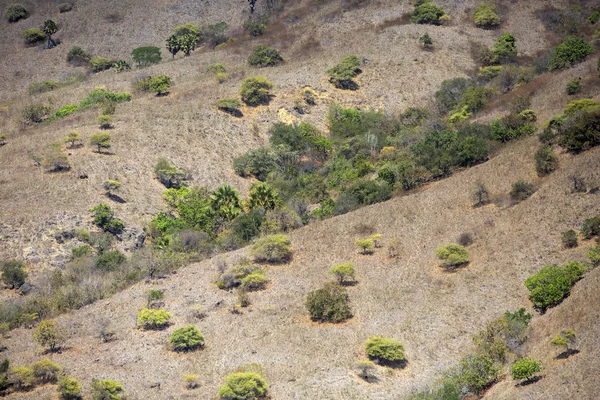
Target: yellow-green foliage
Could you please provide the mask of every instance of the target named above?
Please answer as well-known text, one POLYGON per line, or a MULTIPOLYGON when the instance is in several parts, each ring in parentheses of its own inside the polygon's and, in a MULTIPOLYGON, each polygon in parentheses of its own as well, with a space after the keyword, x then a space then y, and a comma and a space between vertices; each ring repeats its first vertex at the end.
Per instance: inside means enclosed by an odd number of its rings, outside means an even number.
POLYGON ((439 247, 436 251, 436 256, 441 260, 439 266, 445 268, 450 269, 458 267, 465 264, 469 262, 469 255, 468 250, 464 247, 460 245, 452 243, 439 247))
POLYGON ((497 27, 500 23, 500 19, 496 12, 496 5, 490 2, 484 1, 478 5, 474 12, 473 16, 475 24, 479 27, 486 28, 490 28, 497 27))
POLYGON ((32 335, 34 340, 39 344, 44 347, 48 347, 51 352, 56 351, 59 347, 62 341, 62 333, 60 329, 53 320, 49 319, 43 321, 33 330, 32 335))
POLYGON ((61 366, 57 364, 46 358, 45 358, 31 364, 30 367, 32 369, 34 377, 42 384, 46 383, 55 382, 57 381, 60 374, 63 370, 61 366))
POLYGON ((225 383, 220 388, 218 394, 220 399, 225 400, 247 400, 265 398, 268 391, 268 386, 266 381, 260 374, 253 372, 239 372, 237 373, 233 373, 225 377, 225 383))
POLYGON ((529 379, 536 373, 541 370, 541 364, 537 361, 529 357, 518 360, 511 366, 511 375, 514 380, 529 379))
POLYGON ((338 279, 341 285, 345 280, 350 280, 354 281, 355 277, 355 268, 354 263, 350 262, 351 263, 340 264, 333 266, 328 272, 332 274, 338 279))
POLYGON ((378 360, 383 363, 396 363, 405 360, 404 346, 400 342, 394 339, 386 338, 380 336, 376 336, 368 339, 365 345, 365 351, 370 358, 378 360))
POLYGON ((92 400, 124 400, 126 399, 124 391, 122 385, 118 382, 110 380, 100 380, 92 379, 92 400))
POLYGON ((251 249, 251 253, 256 262, 278 263, 287 262, 291 259, 292 253, 291 243, 285 235, 272 235, 261 238, 257 240, 251 249))
POLYGON ((8 370, 8 380, 11 385, 18 391, 31 389, 35 384, 35 379, 32 368, 28 367, 20 366, 22 367, 13 367, 8 370))
POLYGON ((163 310, 151 309, 147 308, 140 311, 137 317, 137 321, 138 325, 147 330, 154 330, 161 329, 167 326, 170 320, 173 316, 169 313, 163 310))
POLYGON ((569 345, 575 342, 576 338, 575 332, 571 329, 564 329, 555 337, 550 341, 551 344, 565 348, 565 351, 569 351, 569 345))
POLYGON ((57 390, 58 390, 61 400, 80 400, 83 398, 81 392, 81 386, 77 380, 68 377, 64 377, 64 378, 60 380, 57 390))
POLYGON ((256 106, 268 103, 271 95, 270 90, 274 85, 264 77, 258 77, 251 77, 246 79, 243 83, 240 89, 240 94, 243 102, 251 106, 256 106))
POLYGON ((176 330, 170 335, 169 343, 172 347, 174 351, 183 352, 191 351, 201 347, 204 345, 204 338, 202 334, 196 326, 190 325, 189 326, 183 327, 176 330))
POLYGON ((472 114, 469 110, 468 112, 469 108, 466 104, 462 109, 462 110, 456 113, 452 114, 449 118, 449 122, 452 124, 458 124, 466 120, 473 115, 472 114))
POLYGON ((360 249, 362 254, 368 254, 371 250, 373 248, 373 244, 374 244, 373 238, 367 238, 363 239, 355 239, 355 243, 359 248, 360 249))

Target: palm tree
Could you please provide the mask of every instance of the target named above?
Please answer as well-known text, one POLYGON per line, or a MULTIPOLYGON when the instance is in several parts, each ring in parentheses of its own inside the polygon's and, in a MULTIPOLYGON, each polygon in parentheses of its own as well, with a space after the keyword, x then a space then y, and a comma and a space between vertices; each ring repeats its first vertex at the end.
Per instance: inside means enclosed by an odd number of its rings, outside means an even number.
POLYGON ((266 210, 270 210, 274 209, 278 207, 280 203, 280 199, 278 190, 276 188, 272 188, 268 183, 264 182, 256 182, 251 186, 250 196, 248 200, 248 204, 250 209, 259 208, 263 208, 266 210))
POLYGON ((235 218, 240 212, 240 198, 235 188, 229 185, 222 185, 214 191, 210 197, 211 206, 216 213, 225 220, 229 221, 235 218))

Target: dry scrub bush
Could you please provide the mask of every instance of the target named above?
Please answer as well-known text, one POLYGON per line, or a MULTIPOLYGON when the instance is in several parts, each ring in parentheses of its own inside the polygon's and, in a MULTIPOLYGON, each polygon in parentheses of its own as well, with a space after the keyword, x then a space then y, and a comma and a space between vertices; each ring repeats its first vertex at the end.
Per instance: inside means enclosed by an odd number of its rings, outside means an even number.
POLYGON ((33 330, 32 335, 33 339, 39 344, 44 347, 48 347, 50 352, 54 352, 58 350, 63 343, 65 335, 61 327, 56 324, 53 320, 48 319, 43 321, 33 330))
POLYGON ((330 282, 325 284, 322 288, 311 292, 307 295, 306 306, 312 320, 320 322, 330 322, 337 323, 342 322, 352 317, 352 314, 349 301, 349 297, 346 290, 335 282, 330 282))

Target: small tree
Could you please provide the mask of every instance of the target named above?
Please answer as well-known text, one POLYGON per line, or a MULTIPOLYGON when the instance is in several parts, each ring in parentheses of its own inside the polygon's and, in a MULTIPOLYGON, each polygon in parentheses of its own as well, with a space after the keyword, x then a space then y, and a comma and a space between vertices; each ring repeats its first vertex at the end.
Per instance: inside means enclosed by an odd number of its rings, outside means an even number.
POLYGON ((562 242, 564 247, 567 248, 574 248, 578 246, 578 242, 577 233, 575 230, 574 231, 573 229, 562 232, 562 242))
POLYGON ((61 400, 82 400, 83 398, 81 388, 81 386, 77 380, 68 377, 64 377, 64 378, 60 380, 57 388, 61 400))
POLYGON ((204 338, 199 329, 192 325, 188 325, 190 326, 183 327, 176 330, 170 335, 169 343, 172 347, 174 351, 181 352, 185 352, 192 351, 203 346, 204 344, 204 338))
POLYGON ((90 136, 89 141, 91 146, 95 146, 97 147, 97 151, 100 155, 101 154, 103 149, 109 149, 111 146, 111 137, 109 133, 104 133, 100 132, 102 133, 97 133, 90 136))
POLYGON ((355 243, 359 248, 361 250, 361 254, 365 255, 371 253, 371 249, 373 248, 373 239, 371 238, 367 238, 363 239, 355 239, 355 243))
POLYGON ((27 18, 28 12, 25 6, 21 4, 17 3, 13 3, 8 5, 6 9, 5 16, 9 23, 14 23, 19 21, 19 20, 27 18))
POLYGON ((91 391, 93 400, 124 400, 126 399, 124 390, 121 384, 118 382, 110 380, 100 380, 92 379, 92 389, 91 391))
POLYGON ((221 400, 229 400, 260 399, 266 397, 268 390, 268 385, 264 378, 261 374, 254 372, 235 372, 225 377, 225 383, 219 388, 218 395, 221 400))
POLYGON ((137 63, 138 67, 143 67, 159 63, 162 59, 161 55, 161 51, 158 47, 149 46, 145 47, 141 47, 135 48, 132 52, 132 56, 133 60, 137 63))
POLYGON ((394 339, 385 338, 380 336, 376 336, 368 339, 365 345, 365 351, 370 359, 378 360, 376 362, 384 364, 393 364, 401 362, 405 360, 404 346, 398 341, 394 339))
POLYGON ((81 136, 80 132, 75 130, 71 130, 68 134, 63 140, 65 143, 69 143, 71 148, 74 148, 80 141, 81 136))
POLYGON ((436 251, 436 255, 440 261, 439 266, 446 269, 454 269, 464 265, 469 262, 469 255, 468 250, 464 247, 458 244, 451 243, 440 247, 436 251))
POLYGON ((11 260, 4 263, 2 267, 2 273, 1 278, 5 285, 12 289, 18 288, 25 283, 28 276, 27 272, 25 270, 25 265, 23 262, 16 260, 11 260))
POLYGON ((569 346, 576 342, 576 336, 575 332, 571 329, 564 329, 555 337, 549 342, 552 344, 560 347, 564 347, 564 351, 568 354, 570 351, 569 346))
POLYGON ((171 53, 173 58, 175 58, 176 54, 180 51, 181 51, 181 46, 179 38, 177 35, 173 34, 167 38, 166 45, 167 50, 171 53))
POLYGON ((257 106, 263 104, 267 104, 270 100, 271 95, 270 90, 274 85, 264 77, 252 77, 246 79, 243 83, 240 89, 240 94, 243 102, 251 106, 257 106))
POLYGON ((525 379, 529 381, 533 378, 535 374, 541 371, 541 364, 537 361, 529 357, 525 357, 515 362, 511 367, 511 375, 514 380, 520 380, 525 379))
POLYGON ((536 151, 535 156, 536 169, 538 176, 542 176, 547 175, 553 172, 556 168, 558 161, 558 159, 551 147, 547 145, 543 145, 536 151))
POLYGON ((156 92, 157 96, 163 95, 167 93, 172 84, 171 78, 167 76, 158 76, 153 78, 150 82, 150 86, 149 86, 151 91, 156 92))
POLYGON ((253 53, 249 56, 248 61, 249 65, 259 67, 264 67, 275 66, 284 61, 277 49, 266 46, 260 45, 253 48, 253 53))
POLYGON ((46 20, 45 22, 44 20, 43 30, 46 35, 48 39, 47 49, 48 48, 52 48, 56 46, 58 44, 52 39, 52 35, 56 33, 58 30, 58 26, 54 21, 50 20, 46 20))
POLYGON ((100 115, 97 119, 101 129, 108 129, 112 128, 112 120, 113 122, 112 116, 108 115, 100 115))
POLYGON ((350 262, 351 263, 340 264, 333 266, 329 271, 329 273, 334 275, 338 280, 340 284, 343 284, 345 280, 350 280, 355 281, 355 268, 354 263, 350 262))
POLYGON ((433 48, 433 43, 432 39, 427 32, 424 35, 419 38, 419 42, 423 48, 428 50, 433 48))
POLYGON ((349 301, 349 297, 346 290, 335 282, 329 282, 320 289, 310 292, 307 296, 306 303, 306 307, 313 321, 338 323, 346 320, 352 317, 352 314, 349 301))
POLYGON ((58 381, 59 376, 62 372, 63 368, 56 363, 46 358, 45 358, 31 364, 30 368, 33 370, 33 374, 36 379, 42 384, 49 383, 54 383, 58 381))
POLYGON ((168 326, 169 322, 173 315, 163 310, 151 309, 147 308, 140 311, 137 317, 137 322, 143 329, 148 330, 159 330, 164 328, 168 326))
POLYGON ((50 352, 54 352, 58 350, 63 342, 64 338, 62 331, 53 320, 49 319, 43 321, 36 327, 32 333, 33 339, 39 344, 44 347, 49 347, 50 352))

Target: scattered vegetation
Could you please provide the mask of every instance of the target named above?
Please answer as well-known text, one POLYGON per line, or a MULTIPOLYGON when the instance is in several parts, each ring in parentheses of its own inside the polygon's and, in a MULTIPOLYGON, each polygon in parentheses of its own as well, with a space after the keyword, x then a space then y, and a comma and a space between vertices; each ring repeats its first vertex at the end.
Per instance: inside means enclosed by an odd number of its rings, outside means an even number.
POLYGON ((350 306, 349 297, 345 289, 336 283, 332 282, 326 284, 320 289, 309 292, 306 301, 306 307, 309 312, 310 317, 313 321, 324 322, 330 322, 337 323, 342 322, 352 317, 352 314, 350 306))
POLYGON ((551 147, 547 145, 543 145, 535 152, 535 163, 537 174, 540 176, 544 176, 554 172, 556 168, 558 163, 558 159, 551 147))
POLYGON ((18 260, 10 260, 3 263, 2 268, 2 274, 1 276, 3 283, 11 289, 16 289, 25 283, 28 276, 27 272, 25 270, 25 264, 18 260))
POLYGON ((188 173, 178 168, 174 165, 170 163, 167 159, 163 158, 159 158, 155 166, 154 171, 158 180, 167 188, 179 189, 184 186, 186 186, 186 181, 190 179, 190 177, 188 173))
POLYGON ((583 86, 581 79, 579 78, 580 79, 575 79, 568 82, 567 83, 565 90, 568 95, 574 95, 578 93, 582 90, 583 86))
POLYGON ((241 117, 243 113, 239 110, 242 105, 238 99, 233 98, 224 98, 217 101, 216 104, 219 110, 220 110, 237 117, 241 117))
POLYGON ((433 41, 429 34, 427 33, 424 34, 424 35, 419 38, 419 43, 422 47, 424 49, 429 50, 433 49, 433 41))
POLYGON ((516 202, 523 201, 527 199, 534 193, 535 189, 533 184, 521 179, 514 183, 510 192, 510 198, 516 202))
POLYGON ((114 211, 106 204, 101 203, 94 207, 90 211, 94 219, 94 224, 96 225, 105 231, 114 234, 114 235, 119 234, 122 232, 125 226, 124 222, 114 216, 114 211))
POLYGON ((230 289, 238 287, 241 287, 248 291, 255 290, 260 290, 264 288, 268 282, 267 271, 259 266, 253 265, 247 260, 243 259, 230 268, 223 271, 217 282, 217 286, 222 289, 230 289))
POLYGON ((24 31, 23 31, 22 35, 27 45, 33 45, 45 40, 46 36, 44 32, 37 28, 31 28, 24 31))
POLYGON ((38 326, 33 330, 32 335, 33 339, 40 345, 48 348, 50 352, 55 352, 59 350, 64 340, 64 334, 59 326, 51 319, 47 319, 40 322, 38 326))

